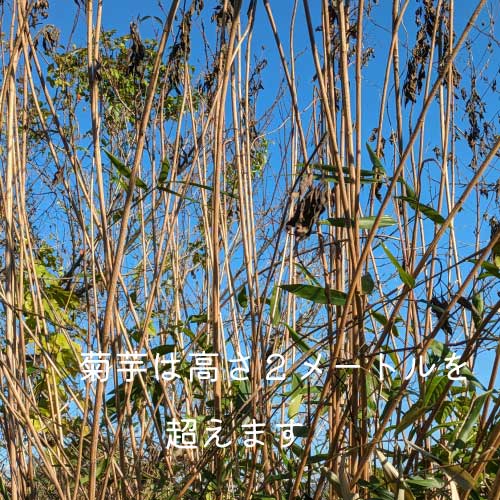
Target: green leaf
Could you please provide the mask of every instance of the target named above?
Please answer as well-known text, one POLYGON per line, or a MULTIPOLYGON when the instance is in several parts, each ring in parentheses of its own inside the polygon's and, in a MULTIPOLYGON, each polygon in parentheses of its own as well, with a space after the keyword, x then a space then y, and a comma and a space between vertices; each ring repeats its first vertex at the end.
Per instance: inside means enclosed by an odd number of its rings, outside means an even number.
MULTIPOLYGON (((322 164, 314 163, 309 165, 323 172, 332 172, 335 176, 338 175, 338 168, 332 165, 326 164, 322 164)), ((361 169, 360 173, 361 177, 371 177, 374 175, 373 170, 361 169)), ((349 175, 349 167, 342 167, 342 171, 344 175, 349 175)), ((298 163, 298 165, 303 167, 306 165, 303 163, 298 163)))
POLYGON ((242 308, 246 308, 248 305, 248 299, 245 286, 243 286, 239 293, 238 292, 237 299, 239 304, 242 308))
POLYGON ((140 188, 140 189, 147 190, 148 188, 148 187, 145 182, 138 177, 136 177, 136 186, 140 188))
MULTIPOLYGON (((190 181, 190 182, 179 180, 174 181, 177 183, 183 184, 187 184, 191 186, 200 188, 201 189, 205 189, 211 191, 213 191, 213 187, 206 185, 190 181)), ((236 199, 237 199, 237 196, 233 194, 226 191, 221 191, 221 195, 222 194, 231 198, 236 199)))
POLYGON ((294 394, 290 400, 290 402, 288 408, 288 415, 289 419, 292 419, 298 414, 303 397, 303 393, 301 392, 297 392, 299 393, 294 394))
POLYGON ((375 283, 370 273, 367 273, 361 277, 361 281, 362 291, 363 294, 371 294, 373 291, 375 287, 375 283))
POLYGON ((366 147, 368 151, 372 164, 374 172, 379 173, 385 173, 385 170, 380 160, 372 149, 368 143, 366 143, 366 147))
POLYGON ((174 195, 184 199, 188 201, 196 203, 197 201, 193 198, 185 196, 182 195, 182 194, 165 187, 161 186, 159 186, 158 189, 174 195))
POLYGON ((327 219, 319 220, 319 224, 328 225, 338 227, 353 227, 354 225, 354 221, 353 219, 345 218, 329 218, 327 219))
POLYGON ((428 411, 428 408, 419 401, 410 408, 403 417, 400 422, 396 427, 396 432, 398 433, 402 431, 411 425, 415 423, 416 420, 428 411))
POLYGON ((280 285, 280 288, 300 297, 311 301, 315 303, 324 304, 329 304, 340 306, 345 305, 347 296, 344 292, 334 290, 330 290, 328 302, 326 292, 323 287, 301 284, 287 284, 285 285, 280 285))
MULTIPOLYGON (((478 276, 478 279, 484 279, 484 278, 493 276, 500 279, 500 272, 494 264, 485 261, 481 263, 481 267, 487 272, 485 272, 478 276)), ((471 259, 467 261, 474 264, 476 264, 477 260, 475 259, 471 259)))
MULTIPOLYGON (((338 227, 354 227, 354 220, 349 218, 329 218, 318 221, 320 224, 333 226, 338 227)), ((377 216, 369 216, 365 217, 360 217, 358 221, 359 229, 362 230, 367 230, 371 229, 374 225, 375 220, 377 216)), ((395 225, 398 223, 393 217, 383 215, 380 220, 378 227, 386 227, 395 225)))
POLYGON ((194 323, 198 324, 203 323, 207 323, 208 321, 208 315, 205 313, 201 313, 199 314, 195 314, 191 315, 187 318, 186 323, 194 323))
POLYGON ((473 305, 476 309, 478 315, 482 316, 484 311, 484 303, 482 295, 479 291, 478 293, 474 294, 472 298, 472 303, 473 305))
POLYGON ((398 180, 398 182, 404 186, 406 191, 406 196, 410 197, 411 198, 416 199, 416 195, 415 192, 411 186, 401 177, 398 180))
POLYGON ((426 478, 419 476, 415 476, 410 478, 406 479, 406 483, 423 488, 427 489, 436 488, 443 488, 443 482, 437 478, 431 477, 426 478))
POLYGON ((237 388, 236 398, 235 403, 235 408, 240 411, 244 405, 246 405, 251 393, 251 386, 249 380, 242 380, 238 381, 234 381, 237 388))
MULTIPOLYGON (((388 320, 383 314, 373 310, 370 310, 370 313, 375 320, 383 326, 387 326, 388 320)), ((395 336, 399 338, 399 332, 395 324, 392 327, 392 331, 395 336)), ((395 322, 400 322, 402 321, 400 317, 396 318, 395 322)))
MULTIPOLYGON (((359 222, 359 229, 370 229, 373 227, 376 217, 377 216, 368 216, 366 217, 360 217, 359 222)), ((386 227, 390 226, 397 225, 397 221, 390 216, 385 215, 380 218, 378 227, 386 227)))
POLYGON ((415 279, 402 267, 394 256, 389 250, 384 243, 381 243, 383 249, 386 254, 392 263, 396 268, 400 277, 404 284, 413 289, 415 285, 415 279))
POLYGON ((309 272, 301 263, 297 261, 295 264, 301 271, 303 274, 306 280, 309 281, 309 284, 319 286, 320 284, 318 280, 314 277, 314 275, 309 272))
POLYGON ((166 158, 162 161, 161 165, 161 169, 160 173, 158 177, 158 182, 159 184, 163 184, 167 181, 169 172, 170 170, 170 164, 167 158, 166 158))
POLYGON ((472 315, 473 321, 476 328, 479 326, 482 320, 484 311, 484 302, 482 294, 479 292, 474 294, 471 301, 473 306, 472 315))
POLYGON ((415 211, 420 212, 428 218, 434 222, 438 224, 442 224, 445 222, 445 218, 440 214, 436 210, 429 206, 421 203, 413 197, 407 196, 398 196, 394 198, 407 202, 415 211))
POLYGON ((454 449, 459 448, 464 448, 466 444, 470 438, 472 431, 474 425, 478 419, 481 411, 487 398, 489 397, 492 391, 488 391, 475 399, 472 405, 456 439, 454 443, 454 449))
POLYGON ((471 474, 458 465, 443 465, 442 468, 447 474, 451 476, 454 481, 464 490, 473 489, 476 487, 475 481, 471 474))
POLYGON ((444 375, 435 375, 426 386, 424 400, 424 406, 431 406, 438 400, 447 384, 448 380, 448 377, 444 375))
MULTIPOLYGON (((130 179, 131 175, 131 171, 129 167, 127 167, 124 163, 111 153, 105 149, 104 150, 105 154, 107 155, 111 162, 122 176, 130 179)), ((144 181, 137 177, 135 182, 137 187, 141 189, 147 190, 148 188, 144 181)))
POLYGON ((277 326, 279 323, 281 318, 280 297, 280 291, 278 287, 274 286, 269 302, 270 309, 271 321, 272 326, 277 326))
POLYGON ((305 354, 306 353, 310 350, 309 346, 307 344, 299 334, 292 328, 289 325, 285 324, 285 326, 288 330, 293 340, 295 345, 305 354))

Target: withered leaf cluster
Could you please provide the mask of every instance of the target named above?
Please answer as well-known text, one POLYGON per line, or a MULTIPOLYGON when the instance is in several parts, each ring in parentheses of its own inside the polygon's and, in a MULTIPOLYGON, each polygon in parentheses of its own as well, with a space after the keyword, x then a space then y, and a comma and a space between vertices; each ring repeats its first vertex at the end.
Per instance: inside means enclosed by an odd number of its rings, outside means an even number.
POLYGON ((452 335, 452 328, 448 318, 448 313, 444 313, 448 307, 448 303, 444 300, 440 300, 435 296, 433 296, 431 302, 431 309, 439 322, 445 315, 445 320, 441 327, 443 331, 449 335, 452 335))
POLYGON ((311 234, 313 226, 318 220, 320 215, 325 211, 327 202, 327 195, 326 188, 322 185, 310 186, 305 194, 297 203, 292 217, 287 223, 286 228, 288 232, 294 230, 297 243, 303 240, 311 234))
MULTIPOLYGON (((407 72, 403 88, 405 100, 405 105, 410 101, 414 103, 417 101, 417 95, 421 92, 426 74, 426 68, 428 64, 431 51, 431 45, 434 39, 438 49, 434 52, 437 54, 439 71, 442 72, 446 66, 447 56, 449 52, 450 37, 449 36, 449 12, 446 6, 442 6, 438 15, 434 0, 423 0, 423 5, 416 9, 415 23, 419 28, 411 55, 407 63, 407 72), (436 30, 436 22, 438 25, 436 30)), ((458 87, 460 80, 460 75, 455 66, 456 65, 452 65, 452 82, 454 87, 458 87)))
POLYGON ((145 58, 145 49, 144 45, 141 40, 138 29, 137 24, 133 21, 130 25, 130 33, 132 44, 128 51, 127 64, 127 70, 128 74, 133 74, 142 75, 144 71, 143 63, 145 58))

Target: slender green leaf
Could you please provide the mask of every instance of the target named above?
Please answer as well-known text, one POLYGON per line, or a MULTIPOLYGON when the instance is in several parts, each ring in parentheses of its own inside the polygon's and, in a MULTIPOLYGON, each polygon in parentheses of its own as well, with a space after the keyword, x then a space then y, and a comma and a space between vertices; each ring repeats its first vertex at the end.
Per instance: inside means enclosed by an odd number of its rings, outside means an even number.
POLYGON ((368 143, 366 143, 366 147, 368 151, 373 167, 374 172, 379 174, 381 173, 385 173, 385 170, 380 160, 372 149, 368 143))
POLYGON ((158 182, 159 184, 163 184, 167 181, 169 172, 170 170, 170 164, 167 158, 166 158, 162 161, 161 165, 161 169, 160 173, 158 177, 158 182))
MULTIPOLYGON (((354 227, 354 220, 349 218, 329 218, 318 221, 320 224, 333 226, 338 227, 354 227)), ((372 228, 374 224, 376 217, 374 216, 368 216, 366 217, 360 217, 358 223, 360 230, 368 230, 372 228)), ((386 227, 396 225, 397 221, 393 218, 389 216, 382 216, 380 221, 378 227, 386 227)))
POLYGON ((443 482, 438 479, 433 477, 429 477, 425 478, 420 476, 415 476, 406 479, 406 483, 410 485, 416 486, 427 489, 436 488, 443 488, 443 482))
POLYGON ((492 391, 488 391, 483 394, 477 397, 472 404, 470 408, 466 418, 454 443, 454 448, 464 448, 470 437, 474 426, 478 419, 485 402, 490 395, 492 391))
POLYGON ((295 345, 304 353, 307 353, 310 349, 306 342, 303 339, 294 329, 289 326, 290 325, 285 324, 285 326, 289 332, 295 345))
POLYGON ((401 432, 405 429, 411 425, 415 423, 416 420, 428 411, 428 408, 420 402, 417 403, 410 407, 409 409, 403 417, 400 422, 396 427, 396 432, 401 432))
POLYGON ((320 285, 319 281, 315 278, 313 274, 308 271, 299 261, 295 262, 296 267, 298 267, 303 274, 305 278, 305 279, 309 281, 309 284, 314 285, 320 286, 320 285))
POLYGON ((367 273, 361 277, 361 281, 362 291, 363 294, 371 294, 373 291, 375 287, 375 283, 370 273, 367 273))
POLYGON ((335 290, 330 290, 329 297, 329 301, 327 300, 327 296, 324 288, 316 286, 301 284, 287 284, 285 285, 280 285, 281 288, 297 296, 311 301, 315 303, 324 304, 329 304, 341 306, 345 304, 347 295, 343 292, 335 290))
MULTIPOLYGON (((360 217, 359 222, 359 228, 368 230, 372 228, 374 224, 376 217, 374 216, 368 216, 366 217, 360 217)), ((380 218, 378 227, 387 227, 397 225, 397 221, 390 216, 385 215, 380 218)))
POLYGON ((473 489, 476 487, 476 483, 472 475, 460 466, 455 464, 451 465, 443 465, 442 468, 463 490, 473 489))
POLYGON ((383 242, 382 247, 384 251, 392 263, 396 268, 401 279, 405 284, 411 288, 414 288, 415 284, 415 279, 402 267, 394 256, 389 250, 383 242))
POLYGON ((277 326, 279 323, 281 318, 280 295, 281 295, 279 287, 274 286, 269 302, 270 309, 271 321, 272 326, 277 326))
POLYGON ((398 180, 398 182, 404 186, 406 191, 406 196, 407 196, 413 199, 416 199, 416 195, 415 192, 411 186, 401 177, 398 180))
MULTIPOLYGON (((111 162, 122 176, 130 179, 131 175, 131 171, 129 167, 127 167, 124 163, 111 153, 105 149, 104 150, 105 154, 107 155, 111 162)), ((147 190, 148 188, 144 181, 137 177, 135 182, 136 186, 143 190, 147 190)))
POLYGON ((442 224, 445 222, 445 218, 440 214, 436 210, 429 206, 421 203, 413 197, 405 196, 398 196, 396 198, 406 202, 416 211, 420 212, 428 218, 434 222, 438 224, 442 224))

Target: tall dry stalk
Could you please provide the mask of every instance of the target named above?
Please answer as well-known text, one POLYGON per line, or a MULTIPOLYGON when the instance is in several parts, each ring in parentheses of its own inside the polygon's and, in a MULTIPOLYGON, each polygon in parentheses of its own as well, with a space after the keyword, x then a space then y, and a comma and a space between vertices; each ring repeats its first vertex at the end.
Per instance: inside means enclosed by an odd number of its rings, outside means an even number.
POLYGON ((0 416, 5 467, 0 478, 3 498, 128 499, 190 498, 194 499, 337 498, 500 498, 500 484, 494 474, 499 462, 498 330, 500 246, 496 69, 498 7, 483 0, 468 8, 451 0, 380 3, 370 0, 272 3, 267 1, 174 2, 116 32, 109 32, 101 0, 75 3, 76 26, 68 41, 46 18, 51 4, 18 0, 2 4, 1 172, 1 284, 2 320, 0 416), (100 381, 82 377, 89 352, 109 355, 109 378, 100 381), (210 382, 192 372, 198 354, 208 354, 219 377, 210 382), (133 352, 143 357, 132 381, 126 380, 123 357, 133 352), (290 446, 283 431, 290 422, 301 423, 290 446), (452 353, 464 381, 449 379, 452 353), (252 424, 260 425, 256 443, 244 443, 252 424), (380 367, 381 353, 397 370, 380 367), (206 439, 219 426, 219 441, 206 439))

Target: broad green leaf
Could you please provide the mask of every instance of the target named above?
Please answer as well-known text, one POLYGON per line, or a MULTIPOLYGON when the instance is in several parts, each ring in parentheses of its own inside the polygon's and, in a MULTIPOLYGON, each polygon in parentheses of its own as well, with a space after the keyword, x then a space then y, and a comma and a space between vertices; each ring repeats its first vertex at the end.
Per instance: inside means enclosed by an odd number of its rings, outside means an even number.
POLYGON ((426 386, 424 400, 424 406, 432 406, 438 399, 441 395, 448 382, 448 377, 444 375, 434 375, 426 386))
POLYGON ((500 254, 494 254, 493 258, 494 264, 499 270, 500 268, 500 254))
POLYGON ((415 284, 415 279, 402 267, 394 256, 389 250, 384 243, 381 243, 383 249, 386 254, 392 263, 396 268, 401 279, 409 288, 414 288, 415 284))
POLYGON ((237 296, 237 300, 239 304, 242 308, 246 308, 248 305, 248 299, 245 286, 243 286, 237 296))
POLYGON ((175 352, 176 347, 175 344, 164 344, 151 349, 152 354, 154 355, 158 354, 159 356, 163 356, 164 354, 171 353, 175 352))
POLYGON ((371 294, 373 291, 375 287, 375 283, 370 273, 367 273, 361 277, 361 281, 362 291, 363 294, 371 294))
POLYGON ((429 477, 425 478, 420 476, 415 476, 406 479, 406 483, 410 485, 418 486, 422 488, 428 489, 435 488, 443 488, 443 482, 438 479, 433 477, 429 477))
MULTIPOLYGON (((481 267, 487 272, 485 272, 478 276, 478 279, 484 279, 484 278, 493 276, 500 279, 500 272, 495 265, 489 262, 485 261, 481 263, 481 267)), ((474 264, 476 264, 477 260, 475 259, 471 259, 467 261, 474 264)))
POLYGON ((472 315, 473 321, 476 328, 479 326, 482 320, 484 311, 484 301, 481 292, 473 294, 472 301, 473 308, 472 315))
POLYGON ((293 419, 298 413, 303 399, 303 395, 302 391, 297 392, 299 393, 294 394, 290 400, 290 402, 288 408, 288 417, 289 419, 293 419))
MULTIPOLYGON (((318 221, 320 224, 333 226, 338 227, 354 227, 354 220, 347 218, 329 218, 318 221)), ((369 216, 365 217, 360 217, 358 221, 359 229, 362 230, 368 230, 372 228, 374 224, 376 217, 374 216, 369 216)), ((397 224, 396 220, 389 216, 382 216, 380 221, 378 227, 387 227, 392 226, 397 224)))
POLYGON ((476 485, 475 481, 471 474, 458 465, 443 465, 442 468, 462 489, 466 490, 471 489, 475 489, 476 485))
POLYGON ((475 294, 474 294, 472 298, 472 303, 475 308, 478 315, 482 316, 482 315, 484 311, 484 303, 482 294, 479 292, 475 294))
POLYGON ((445 218, 440 214, 433 208, 427 205, 421 203, 413 197, 405 196, 399 196, 394 198, 407 202, 415 211, 420 212, 428 218, 434 222, 438 224, 442 224, 445 222, 445 218))
POLYGON ((195 314, 191 315, 187 318, 186 323, 194 323, 198 324, 203 323, 207 323, 208 319, 208 315, 206 313, 203 313, 199 314, 195 314))
POLYGON ((235 404, 235 408, 240 411, 247 402, 251 393, 251 386, 249 380, 241 380, 239 381, 234 381, 237 388, 237 392, 235 404))
POLYGON ((285 285, 280 285, 281 288, 297 296, 311 301, 315 303, 324 304, 329 304, 340 306, 345 305, 347 295, 343 292, 335 290, 330 290, 328 302, 326 292, 323 287, 301 284, 287 284, 285 285))
MULTIPOLYGON (((368 230, 372 228, 375 222, 376 216, 369 216, 365 217, 360 217, 359 222, 359 228, 368 230)), ((387 227, 397 225, 397 221, 390 216, 385 215, 380 218, 378 227, 387 227)))
POLYGON ((320 224, 333 226, 338 227, 353 227, 354 225, 354 221, 353 219, 345 218, 329 218, 327 219, 323 219, 319 221, 320 224))

